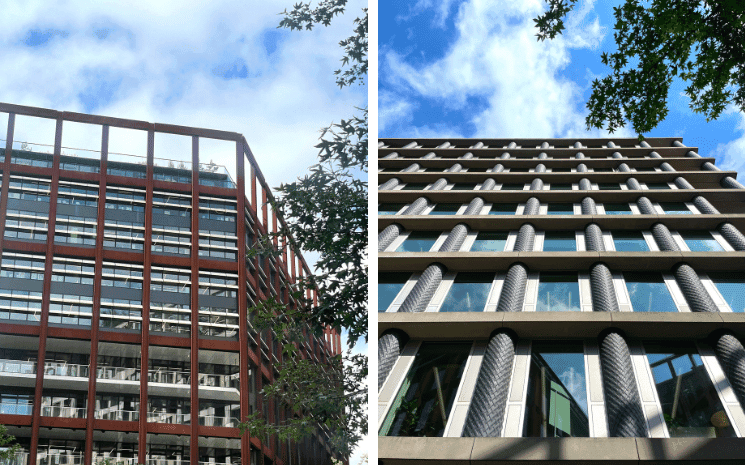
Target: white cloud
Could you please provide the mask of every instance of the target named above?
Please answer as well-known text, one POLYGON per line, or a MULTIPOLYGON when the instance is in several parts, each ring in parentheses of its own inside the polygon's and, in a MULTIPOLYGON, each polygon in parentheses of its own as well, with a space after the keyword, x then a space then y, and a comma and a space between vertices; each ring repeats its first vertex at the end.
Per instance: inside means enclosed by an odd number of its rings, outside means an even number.
MULTIPOLYGON (((724 144, 718 144, 711 154, 701 154, 704 156, 714 156, 717 160, 717 165, 723 170, 733 170, 739 173, 745 173, 745 112, 737 112, 739 120, 735 130, 740 133, 739 137, 724 144)), ((741 177, 738 177, 739 182, 743 181, 741 177)), ((731 110, 726 113, 735 112, 731 110)))
MULTIPOLYGON (((457 37, 441 59, 419 66, 411 65, 405 56, 388 49, 382 55, 383 69, 380 74, 390 94, 380 102, 380 114, 386 117, 385 123, 396 120, 395 113, 400 111, 401 101, 415 102, 417 98, 425 98, 444 108, 462 110, 470 104, 470 98, 477 98, 487 104, 474 111, 471 121, 475 126, 475 136, 554 137, 586 136, 582 89, 578 84, 560 76, 560 72, 569 64, 571 48, 598 48, 604 34, 596 15, 592 14, 593 0, 582 2, 567 20, 565 33, 553 41, 537 42, 533 19, 543 11, 544 3, 539 0, 517 2, 509 1, 471 0, 460 5, 455 23, 457 37)), ((404 113, 403 122, 412 120, 408 113, 404 113)), ((411 102, 404 110, 411 112, 411 102)))
POLYGON ((454 0, 441 0, 437 1, 433 0, 418 0, 415 4, 410 6, 409 11, 406 15, 399 15, 396 19, 398 22, 407 21, 429 9, 435 10, 435 15, 431 24, 434 27, 444 29, 446 25, 445 24, 449 16, 454 0))

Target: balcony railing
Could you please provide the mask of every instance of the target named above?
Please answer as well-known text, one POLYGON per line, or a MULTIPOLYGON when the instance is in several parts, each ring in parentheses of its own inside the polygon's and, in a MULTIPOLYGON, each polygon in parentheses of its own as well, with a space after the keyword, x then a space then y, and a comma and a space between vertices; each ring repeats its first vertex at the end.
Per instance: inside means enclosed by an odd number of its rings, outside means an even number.
POLYGON ((185 425, 190 424, 190 414, 186 413, 155 412, 148 412, 148 422, 155 423, 180 424, 185 425))
POLYGON ((100 465, 104 464, 113 465, 138 465, 138 458, 120 458, 114 457, 98 456, 93 459, 92 465, 100 465))
POLYGON ((37 465, 82 465, 84 462, 84 455, 75 453, 67 454, 48 454, 42 451, 39 451, 37 457, 37 465))
POLYGON ((0 459, 0 465, 28 465, 28 452, 20 451, 13 456, 5 459, 0 459))
POLYGON ((97 379, 104 379, 124 381, 140 381, 140 371, 138 368, 126 367, 119 367, 103 366, 97 368, 97 379))
POLYGON ((229 417, 208 415, 199 415, 199 424, 203 426, 228 427, 237 427, 240 422, 238 418, 233 417, 229 417))
POLYGON ((139 411, 119 410, 108 410, 110 409, 102 409, 96 410, 94 415, 96 419, 108 420, 121 421, 139 421, 139 411))
POLYGON ((42 405, 42 410, 41 415, 47 417, 70 418, 86 418, 87 410, 86 408, 80 408, 64 406, 42 405))
POLYGON ((207 374, 199 373, 199 385, 209 387, 236 388, 237 390, 237 386, 238 380, 237 375, 227 375, 207 374), (236 384, 236 386, 232 386, 232 384, 236 384))
POLYGON ((31 403, 26 404, 10 403, 0 403, 0 414, 28 415, 31 415, 33 408, 31 403))
POLYGON ((87 378, 89 374, 89 366, 87 365, 72 364, 64 362, 54 362, 46 361, 44 366, 45 376, 56 376, 79 377, 83 377, 87 378))
POLYGON ((36 374, 36 365, 37 365, 35 361, 24 361, 18 360, 0 359, 0 372, 4 373, 25 374, 36 374))
POLYGON ((148 381, 154 383, 177 384, 183 384, 188 385, 190 382, 190 373, 188 372, 179 371, 163 369, 148 370, 148 381))

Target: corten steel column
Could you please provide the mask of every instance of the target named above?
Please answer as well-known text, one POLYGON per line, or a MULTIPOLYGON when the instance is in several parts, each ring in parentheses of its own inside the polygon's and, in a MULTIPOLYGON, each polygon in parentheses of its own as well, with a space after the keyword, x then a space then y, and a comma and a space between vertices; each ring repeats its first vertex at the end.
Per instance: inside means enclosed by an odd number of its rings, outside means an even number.
MULTIPOLYGON (((248 322, 246 247, 246 217, 245 164, 244 148, 242 140, 237 140, 236 145, 237 221, 237 250, 238 298, 237 302, 238 308, 239 332, 239 357, 240 421, 245 421, 249 414, 249 398, 251 387, 249 381, 249 368, 251 361, 248 355, 248 322)), ((250 437, 247 430, 240 438, 241 448, 241 464, 250 464, 250 437)), ((294 283, 294 256, 291 250, 291 256, 293 260, 290 281, 294 283)))
POLYGON ((32 430, 29 455, 29 463, 36 463, 37 455, 43 386, 46 346, 48 334, 48 326, 53 258, 54 252, 54 239, 56 219, 56 212, 59 182, 59 175, 61 151, 62 119, 58 118, 56 122, 52 177, 50 185, 50 201, 46 250, 45 267, 40 324, 39 344, 37 356, 37 369, 34 400, 32 412, 32 430))
POLYGON ((93 427, 95 420, 96 389, 97 375, 97 359, 99 339, 100 315, 100 304, 102 277, 103 246, 105 215, 106 181, 109 129, 109 125, 101 125, 102 133, 97 212, 97 230, 95 246, 95 272, 91 327, 91 339, 89 363, 89 379, 87 396, 85 449, 84 453, 85 463, 92 463, 93 427))
POLYGON ((141 337, 140 392, 138 442, 138 463, 147 463, 148 397, 149 355, 149 329, 151 288, 152 234, 153 224, 152 220, 153 200, 154 158, 154 130, 151 126, 147 134, 147 160, 146 183, 145 226, 143 260, 142 316, 141 337))
POLYGON ((488 343, 478 375, 471 403, 467 415, 463 432, 463 437, 500 437, 502 432, 502 425, 505 413, 512 368, 514 362, 516 337, 509 330, 499 329, 492 334, 488 343))
POLYGON ((191 226, 192 230, 191 277, 191 323, 190 346, 190 436, 190 460, 192 464, 198 463, 199 391, 198 377, 199 359, 198 345, 199 341, 199 319, 198 315, 199 309, 199 197, 200 190, 199 181, 199 136, 192 136, 192 209, 191 226))
POLYGON ((2 259, 4 233, 6 218, 10 176, 10 162, 12 155, 12 149, 14 128, 15 114, 9 112, 6 140, 5 158, 2 161, 2 186, 0 190, 0 259, 2 259))

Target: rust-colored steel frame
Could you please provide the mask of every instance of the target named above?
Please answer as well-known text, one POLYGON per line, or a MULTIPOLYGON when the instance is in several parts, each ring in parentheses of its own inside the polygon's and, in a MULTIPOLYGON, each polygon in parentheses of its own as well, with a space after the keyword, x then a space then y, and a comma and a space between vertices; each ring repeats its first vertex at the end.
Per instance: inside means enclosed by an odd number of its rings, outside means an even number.
MULTIPOLYGON (((269 205, 274 198, 243 135, 231 132, 162 124, 0 103, 0 111, 8 114, 5 157, 2 161, 2 188, 0 192, 0 260, 4 250, 44 254, 46 259, 44 275, 41 320, 38 326, 0 322, 0 333, 38 336, 39 342, 32 418, 19 415, 0 415, 0 424, 32 426, 29 463, 36 463, 40 427, 85 428, 85 463, 92 463, 94 430, 135 431, 139 434, 138 463, 146 463, 148 433, 189 435, 190 461, 197 464, 200 436, 239 438, 237 428, 199 426, 199 402, 199 349, 205 349, 239 353, 240 409, 242 419, 249 414, 249 389, 262 389, 263 383, 274 381, 275 369, 271 361, 274 356, 281 364, 281 354, 272 354, 272 334, 268 333, 269 366, 263 361, 261 340, 254 351, 249 344, 247 291, 250 285, 259 301, 268 298, 258 285, 258 262, 253 273, 245 267, 246 211, 250 217, 256 237, 287 228, 284 219, 275 212, 269 222, 269 205), (90 366, 85 420, 41 417, 46 342, 49 337, 90 340, 90 366), (98 347, 100 342, 135 344, 141 346, 139 422, 119 422, 95 419, 96 381, 98 347), (147 422, 149 349, 153 345, 189 348, 190 353, 191 385, 191 425, 161 425, 147 422), (55 255, 95 259, 95 272, 92 321, 90 330, 49 327, 49 306, 53 259, 55 255), (104 260, 143 263, 142 326, 140 334, 99 331, 102 266, 104 260), (149 331, 151 265, 188 267, 191 271, 191 333, 189 338, 151 335, 149 331), (11 173, 48 176, 52 179, 46 244, 3 239, 11 173), (239 341, 199 339, 199 269, 236 272, 239 279, 238 299, 239 341), (98 209, 95 248, 82 248, 54 243, 58 187, 61 173, 65 179, 98 183, 98 209), (106 192, 107 184, 122 184, 146 189, 144 249, 142 253, 103 249, 106 192), (154 188, 188 193, 192 195, 191 254, 189 258, 152 255, 152 205, 154 188), (237 259, 234 263, 199 257, 199 194, 237 199, 237 259), (52 168, 11 164, 16 115, 51 119, 56 121, 53 164, 52 168), (100 173, 60 171, 63 126, 66 121, 102 126, 100 173), (147 170, 145 179, 107 175, 109 127, 147 131, 147 170), (154 133, 183 135, 192 137, 192 176, 191 185, 154 180, 154 133), (199 184, 199 138, 217 139, 236 142, 236 188, 205 186, 199 184), (250 167, 250 190, 246 189, 246 159, 250 167), (249 364, 255 375, 256 386, 249 386, 249 364), (262 200, 259 212, 257 197, 262 200)), ((302 255, 296 252, 291 239, 283 237, 280 256, 264 261, 264 274, 270 277, 269 260, 273 260, 279 272, 268 287, 279 290, 281 274, 291 284, 312 274, 302 255)), ((284 465, 288 460, 286 447, 278 448, 278 438, 271 438, 268 444, 245 433, 241 438, 241 462, 249 465, 251 449, 259 451, 263 462, 265 457, 278 465, 284 465)), ((341 353, 340 336, 334 329, 324 331, 325 353, 313 350, 315 356, 325 362, 329 356, 341 353)), ((268 410, 269 421, 275 421, 275 408, 271 405, 268 410)), ((317 293, 313 291, 307 295, 317 304, 317 293)), ((277 249, 280 245, 276 236, 272 242, 277 249)), ((289 291, 283 300, 290 305, 289 291)), ((315 457, 311 463, 318 463, 321 458, 315 457)), ((257 396, 257 407, 263 403, 257 396)), ((280 418, 287 416, 280 410, 280 418)))

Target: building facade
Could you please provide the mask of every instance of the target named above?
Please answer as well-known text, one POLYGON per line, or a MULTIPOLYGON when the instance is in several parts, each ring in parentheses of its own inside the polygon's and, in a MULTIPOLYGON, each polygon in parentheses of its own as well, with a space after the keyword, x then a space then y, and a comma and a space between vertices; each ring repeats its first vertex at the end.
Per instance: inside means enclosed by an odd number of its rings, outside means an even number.
POLYGON ((379 285, 378 398, 379 458, 382 465, 410 463, 654 463, 691 460, 697 463, 744 463, 745 451, 745 351, 741 342, 745 334, 745 189, 734 173, 722 171, 678 138, 650 138, 640 142, 635 139, 449 139, 382 139, 379 145, 379 285))
MULTIPOLYGON (((239 435, 238 423, 256 411, 274 423, 295 414, 277 402, 262 400, 259 390, 274 379, 282 359, 280 338, 270 329, 255 331, 249 309, 270 296, 293 307, 298 304, 290 293, 297 279, 311 272, 287 240, 273 239, 277 255, 246 255, 260 237, 278 230, 285 220, 271 209, 272 194, 244 137, 235 133, 0 104, 0 122, 7 133, 0 152, 0 419, 24 450, 2 464, 91 464, 104 462, 128 464, 325 464, 333 455, 324 430, 299 442, 239 435)), ((323 364, 341 349, 338 334, 329 331, 321 338, 310 335, 299 347, 304 356, 323 364)))

